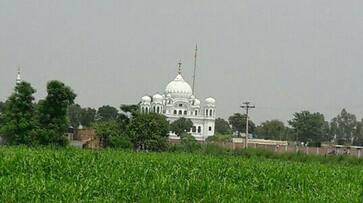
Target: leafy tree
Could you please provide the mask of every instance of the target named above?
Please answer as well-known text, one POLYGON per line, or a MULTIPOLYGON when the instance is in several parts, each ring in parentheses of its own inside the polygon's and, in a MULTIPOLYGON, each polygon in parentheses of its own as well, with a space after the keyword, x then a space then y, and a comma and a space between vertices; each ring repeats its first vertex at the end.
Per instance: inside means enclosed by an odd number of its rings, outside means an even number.
POLYGON ((134 118, 139 112, 139 106, 137 105, 121 105, 120 110, 121 108, 121 112, 118 116, 117 119, 118 125, 119 123, 120 128, 126 130, 127 126, 128 126, 133 116, 134 118))
POLYGON ((354 137, 355 127, 356 129, 357 123, 356 115, 348 113, 344 108, 339 115, 332 119, 331 124, 331 132, 334 136, 337 143, 338 144, 351 144, 354 137))
POLYGON ((3 113, 3 112, 5 108, 5 103, 1 101, 0 102, 0 114, 3 113))
POLYGON ((137 114, 131 121, 129 127, 129 131, 132 143, 136 149, 151 150, 156 151, 165 150, 167 147, 169 131, 169 122, 167 121, 165 116, 159 114, 151 113, 146 114, 137 114))
POLYGON ((47 92, 48 94, 45 100, 39 102, 39 122, 42 129, 38 132, 41 136, 41 144, 62 145, 67 145, 67 140, 65 134, 68 128, 67 111, 68 107, 73 104, 76 94, 72 91, 70 87, 65 86, 62 82, 58 81, 50 81, 47 85, 47 92))
POLYGON ((317 112, 318 113, 311 113, 308 111, 302 111, 302 112, 294 114, 294 118, 287 122, 291 125, 296 136, 296 140, 302 142, 307 143, 311 146, 319 146, 323 140, 324 134, 324 127, 326 123, 324 119, 324 115, 317 112))
POLYGON ((116 120, 118 116, 118 110, 114 107, 107 105, 100 107, 97 112, 96 119, 99 121, 105 121, 116 120))
POLYGON ((217 118, 215 121, 215 132, 221 134, 231 134, 232 129, 231 128, 228 122, 222 118, 217 118))
POLYGON ((79 120, 82 126, 88 127, 92 126, 90 125, 95 121, 96 111, 95 109, 91 108, 82 108, 80 114, 79 120))
POLYGON ((356 128, 354 134, 354 138, 353 145, 358 146, 363 146, 363 118, 361 121, 357 122, 356 128))
POLYGON ((193 124, 191 120, 183 117, 179 119, 170 124, 170 130, 176 134, 176 135, 180 136, 184 133, 186 133, 190 131, 193 126, 193 124))
POLYGON ((80 108, 82 107, 78 104, 72 104, 74 105, 70 105, 68 109, 68 117, 71 125, 75 128, 76 128, 80 125, 87 127, 90 127, 93 122, 95 121, 96 111, 95 109, 91 108, 80 108))
POLYGON ((14 145, 18 144, 33 145, 37 143, 36 131, 37 127, 35 119, 35 111, 33 102, 34 100, 33 94, 35 93, 35 89, 27 82, 22 82, 17 84, 15 88, 15 92, 10 96, 6 104, 2 118, 2 124, 0 132, 4 137, 8 143, 14 145))
POLYGON ((286 140, 287 138, 287 129, 282 121, 276 120, 272 120, 270 121, 266 121, 264 122, 260 125, 256 127, 256 134, 258 138, 266 139, 279 140, 286 140))
POLYGON ((69 106, 68 111, 68 117, 70 124, 72 127, 77 128, 79 126, 80 122, 80 116, 82 108, 81 107, 79 104, 73 104, 69 106))
POLYGON ((122 131, 121 130, 117 122, 115 121, 100 121, 102 122, 97 122, 93 124, 93 128, 95 129, 96 133, 100 138, 101 143, 103 147, 120 148, 131 148, 132 146, 130 139, 126 132, 122 131))
POLYGON ((139 105, 126 105, 124 104, 120 106, 120 108, 123 113, 130 114, 132 116, 134 116, 138 114, 139 112, 139 105))
MULTIPOLYGON (((238 133, 247 131, 246 130, 246 116, 244 113, 243 115, 239 113, 236 113, 228 118, 229 122, 232 126, 233 131, 237 131, 238 133)), ((255 128, 255 125, 253 121, 249 120, 249 133, 253 133, 255 128)))

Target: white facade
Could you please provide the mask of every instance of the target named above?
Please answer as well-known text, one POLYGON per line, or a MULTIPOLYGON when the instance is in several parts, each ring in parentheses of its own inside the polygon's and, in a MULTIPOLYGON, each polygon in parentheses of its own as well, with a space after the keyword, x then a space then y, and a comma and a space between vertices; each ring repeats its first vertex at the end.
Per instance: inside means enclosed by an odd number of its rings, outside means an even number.
MULTIPOLYGON (((163 95, 157 94, 150 96, 146 96, 142 97, 140 107, 141 111, 145 113, 152 112, 159 113, 165 115, 170 123, 175 121, 182 117, 189 119, 193 122, 193 127, 189 132, 198 140, 203 141, 210 136, 214 135, 216 112, 215 99, 211 98, 206 98, 202 104, 194 95, 191 87, 183 78, 180 69, 176 78, 168 84, 163 95)), ((181 139, 171 132, 170 135, 170 139, 181 139)))

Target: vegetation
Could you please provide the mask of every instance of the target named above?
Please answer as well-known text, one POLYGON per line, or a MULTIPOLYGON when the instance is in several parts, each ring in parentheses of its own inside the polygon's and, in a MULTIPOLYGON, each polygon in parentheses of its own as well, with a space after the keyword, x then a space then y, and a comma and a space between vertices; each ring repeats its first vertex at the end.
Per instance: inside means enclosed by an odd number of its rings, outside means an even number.
POLYGON ((232 134, 232 130, 228 122, 229 121, 227 121, 222 118, 217 118, 215 121, 215 133, 222 134, 232 134))
POLYGON ((118 110, 114 107, 108 105, 104 105, 106 106, 103 106, 98 109, 96 117, 97 121, 105 121, 116 120, 118 116, 118 110))
POLYGON ((154 151, 159 151, 166 150, 168 146, 169 126, 169 122, 167 121, 165 116, 159 114, 153 113, 146 114, 138 114, 134 117, 130 123, 128 129, 130 137, 135 149, 149 150, 154 151))
POLYGON ((80 125, 82 125, 84 127, 91 127, 92 123, 96 122, 95 121, 96 113, 97 112, 96 109, 90 108, 83 108, 78 104, 72 104, 74 105, 70 105, 68 109, 68 116, 70 123, 70 125, 75 128, 76 128, 80 125))
POLYGON ((170 130, 176 134, 176 135, 180 136, 184 133, 188 133, 192 129, 193 125, 192 121, 189 119, 187 119, 183 117, 179 119, 170 124, 170 130))
POLYGON ((45 100, 41 100, 36 106, 34 103, 34 96, 35 90, 29 83, 25 82, 18 83, 15 88, 14 92, 8 99, 1 117, 2 126, 1 124, 0 134, 6 139, 7 144, 14 145, 25 145, 32 146, 41 144, 42 145, 66 145, 67 141, 65 134, 68 128, 67 111, 68 106, 73 103, 76 96, 70 88, 58 81, 50 81, 47 86, 47 90, 48 94, 45 100))
POLYGON ((35 109, 33 103, 34 99, 33 94, 35 93, 35 89, 27 82, 21 82, 15 87, 15 91, 9 98, 2 117, 2 123, 0 133, 6 140, 10 144, 15 144, 34 145, 38 140, 36 136, 37 132, 37 124, 35 118, 35 109))
POLYGON ((287 140, 288 130, 287 126, 286 128, 283 122, 278 120, 272 120, 270 121, 266 121, 261 124, 262 125, 257 126, 255 131, 257 137, 262 139, 281 140, 287 140))
POLYGON ((72 91, 70 87, 65 86, 62 82, 56 81, 50 81, 47 85, 47 91, 48 95, 46 96, 45 100, 39 102, 38 107, 38 120, 40 127, 38 134, 40 143, 45 145, 49 144, 54 145, 59 145, 63 146, 67 145, 68 141, 65 135, 67 131, 69 126, 67 118, 67 112, 68 108, 74 101, 76 94, 72 91))
POLYGON ((211 156, 199 154, 169 153, 141 153, 112 150, 95 151, 68 149, 55 149, 0 148, 0 167, 0 202, 7 202, 123 202, 362 202, 362 192, 363 172, 361 165, 328 163, 324 164, 312 161, 301 162, 267 159, 258 155, 245 157, 254 153, 248 152, 241 152, 241 156, 211 156))
MULTIPOLYGON (((233 130, 236 132, 241 133, 245 133, 246 129, 246 116, 245 114, 235 113, 234 115, 230 116, 228 120, 231 125, 233 130)), ((249 121, 249 133, 253 133, 256 127, 253 121, 249 121)))

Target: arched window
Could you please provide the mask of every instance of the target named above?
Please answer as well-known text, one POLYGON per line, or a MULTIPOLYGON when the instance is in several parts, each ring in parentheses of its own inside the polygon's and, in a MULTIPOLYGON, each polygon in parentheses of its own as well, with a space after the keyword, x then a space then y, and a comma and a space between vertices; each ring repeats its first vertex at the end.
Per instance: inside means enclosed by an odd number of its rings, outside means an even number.
POLYGON ((187 111, 185 109, 184 114, 185 115, 187 115, 187 111))
POLYGON ((149 108, 147 106, 145 109, 145 113, 148 113, 149 112, 149 108))
POLYGON ((153 108, 153 112, 156 112, 156 107, 154 106, 153 108))
POLYGON ((192 128, 192 132, 195 133, 197 129, 196 130, 196 126, 193 126, 192 128))
POLYGON ((213 113, 212 110, 212 109, 210 109, 209 114, 211 117, 213 113))
POLYGON ((195 116, 199 115, 198 114, 198 110, 195 110, 195 116))
POLYGON ((177 113, 177 110, 174 110, 174 115, 178 114, 177 113))
POLYGON ((208 109, 206 109, 206 116, 208 116, 208 109))
POLYGON ((201 133, 201 126, 198 126, 198 133, 201 133))
POLYGON ((182 115, 182 110, 179 110, 179 115, 182 115))
POLYGON ((209 131, 212 131, 212 127, 210 125, 209 127, 209 131))
POLYGON ((158 105, 157 109, 157 113, 160 113, 160 107, 158 105))

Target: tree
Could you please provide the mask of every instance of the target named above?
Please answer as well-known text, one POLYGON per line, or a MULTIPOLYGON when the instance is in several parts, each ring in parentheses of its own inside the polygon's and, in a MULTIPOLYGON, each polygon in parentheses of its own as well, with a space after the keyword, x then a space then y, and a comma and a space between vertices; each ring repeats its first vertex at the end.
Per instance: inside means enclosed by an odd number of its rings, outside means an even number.
POLYGON ((287 129, 282 121, 276 120, 272 120, 270 121, 266 121, 264 122, 260 125, 256 127, 256 134, 258 138, 266 139, 279 140, 286 140, 287 138, 287 129))
POLYGON ((130 137, 135 149, 151 150, 156 151, 165 150, 167 147, 169 132, 169 122, 167 121, 165 116, 159 114, 151 113, 146 114, 139 114, 134 117, 131 121, 129 128, 130 137))
POLYGON ((5 108, 5 103, 1 101, 0 102, 0 114, 3 113, 3 112, 5 108))
POLYGON ((35 111, 33 102, 34 100, 33 94, 35 93, 35 89, 28 83, 23 81, 15 86, 15 91, 9 98, 6 104, 2 118, 2 124, 0 132, 4 137, 9 144, 18 144, 33 145, 37 143, 36 131, 37 127, 35 120, 35 111))
MULTIPOLYGON (((246 130, 246 116, 244 113, 243 115, 239 113, 236 113, 228 118, 229 122, 232 126, 233 131, 237 131, 238 133, 245 132, 246 130)), ((249 133, 253 133, 255 128, 255 123, 254 125, 253 121, 249 120, 249 133)))
POLYGON ((121 112, 119 115, 118 114, 117 121, 121 129, 126 130, 132 118, 139 114, 139 105, 121 105, 120 108, 121 112))
POLYGON ((354 146, 363 146, 363 119, 360 121, 358 121, 355 129, 353 143, 354 146))
POLYGON ((103 147, 120 148, 131 148, 132 145, 129 137, 126 132, 121 130, 117 122, 115 121, 100 121, 102 122, 98 122, 94 123, 92 127, 95 129, 96 133, 100 138, 101 143, 103 147))
POLYGON ((296 141, 307 143, 311 146, 319 146, 323 140, 324 134, 324 127, 326 123, 325 118, 324 120, 324 115, 317 112, 315 113, 311 113, 308 111, 302 111, 302 112, 294 114, 294 118, 288 122, 292 127, 295 135, 296 137, 296 141))
POLYGON ((39 115, 38 119, 41 127, 39 133, 41 136, 41 144, 62 145, 67 145, 67 140, 65 134, 68 128, 67 111, 68 107, 73 104, 76 94, 72 91, 70 87, 66 86, 60 81, 50 81, 47 85, 47 95, 45 99, 39 102, 39 115))
POLYGON ((90 127, 91 125, 95 120, 96 113, 96 109, 90 108, 82 108, 80 114, 79 120, 81 125, 86 127, 90 127))
POLYGON ((73 128, 77 128, 80 124, 80 116, 82 108, 81 107, 79 104, 73 104, 69 106, 68 111, 68 117, 70 124, 73 128))
POLYGON ((87 127, 90 127, 93 122, 95 121, 96 111, 95 109, 91 108, 80 108, 82 107, 78 104, 72 104, 74 105, 70 105, 68 109, 68 116, 70 123, 72 127, 76 128, 80 125, 87 127))
POLYGON ((190 132, 190 131, 193 126, 193 124, 191 120, 183 117, 179 119, 170 124, 170 130, 176 134, 176 135, 180 136, 184 133, 190 132))
POLYGON ((134 116, 138 114, 140 110, 139 107, 139 105, 134 105, 136 104, 130 105, 128 105, 124 104, 120 106, 121 111, 126 114, 131 114, 129 115, 134 116))
POLYGON ((225 120, 221 118, 217 118, 215 121, 215 132, 221 134, 231 134, 232 129, 231 128, 228 122, 225 120))
POLYGON ((100 107, 97 112, 96 119, 96 120, 101 121, 105 121, 116 120, 118 116, 118 110, 114 107, 107 105, 100 107))
POLYGON ((354 136, 355 129, 357 126, 357 120, 355 115, 353 114, 348 113, 344 108, 339 115, 332 119, 331 124, 331 132, 334 136, 337 144, 352 144, 352 143, 354 136))

